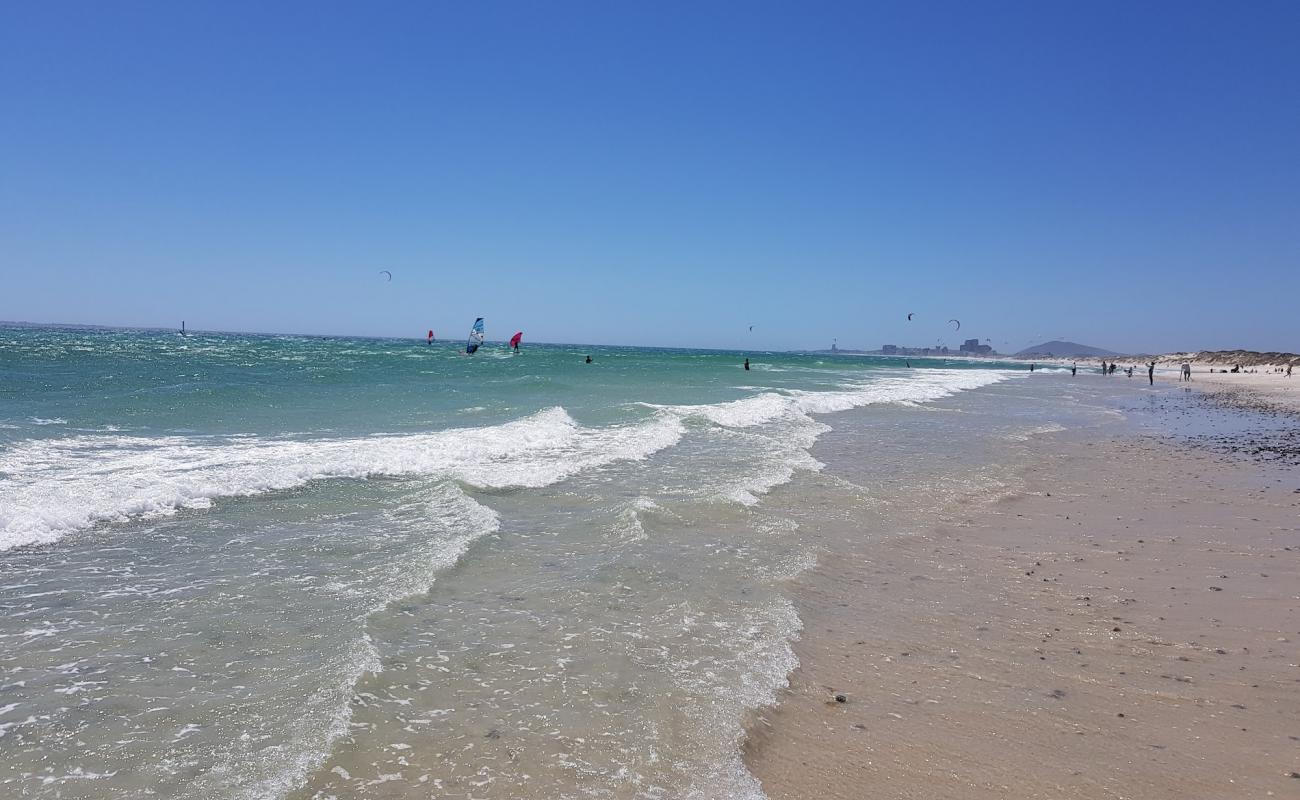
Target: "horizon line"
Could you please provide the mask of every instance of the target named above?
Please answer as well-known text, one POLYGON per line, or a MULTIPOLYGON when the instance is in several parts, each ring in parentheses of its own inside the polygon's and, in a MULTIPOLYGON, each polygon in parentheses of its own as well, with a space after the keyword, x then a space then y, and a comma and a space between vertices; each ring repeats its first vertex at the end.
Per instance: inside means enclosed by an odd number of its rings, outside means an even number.
MULTIPOLYGON (((906 354, 894 356, 876 351, 847 348, 834 351, 830 348, 760 349, 751 350, 722 347, 701 347, 631 344, 605 344, 590 342, 548 342, 538 340, 530 344, 557 346, 621 347, 650 349, 727 352, 814 353, 830 354, 836 352, 898 358, 916 357, 921 358, 946 357, 981 358, 954 350, 944 354, 910 356, 906 354)), ((425 338, 387 335, 291 332, 279 331, 249 331, 199 328, 186 330, 186 334, 195 333, 258 336, 286 336, 302 338, 343 338, 423 342, 425 338)), ((0 326, 40 328, 76 328, 125 331, 180 332, 179 328, 157 325, 118 325, 97 323, 45 322, 0 319, 0 326)), ((1300 355, 1282 350, 1254 350, 1238 348, 1213 350, 1202 349, 1170 351, 1162 353, 1115 352, 1114 357, 1162 356, 1201 353, 1251 353, 1263 355, 1275 354, 1296 357, 1300 355)), ((1025 348, 1013 353, 994 353, 998 356, 1013 358, 1020 355, 1058 357, 1050 353, 1025 353, 1025 348)), ((458 339, 434 339, 437 343, 458 342, 458 339)), ((901 346, 906 349, 917 350, 927 349, 923 347, 901 346)), ((1062 354, 1060 358, 1073 358, 1073 354, 1062 354)), ((1085 358, 1099 358, 1102 356, 1078 356, 1085 358)), ((505 339, 488 341, 505 343, 505 339)))

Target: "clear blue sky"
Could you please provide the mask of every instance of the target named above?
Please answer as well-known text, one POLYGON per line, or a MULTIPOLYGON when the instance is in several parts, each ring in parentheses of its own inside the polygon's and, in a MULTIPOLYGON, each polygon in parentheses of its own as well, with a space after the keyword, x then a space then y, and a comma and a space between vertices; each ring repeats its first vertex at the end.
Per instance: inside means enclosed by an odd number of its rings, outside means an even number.
POLYGON ((462 337, 477 314, 487 317, 490 339, 521 329, 534 341, 770 348, 958 343, 943 321, 958 316, 967 332, 1008 350, 1041 334, 1129 351, 1237 347, 1300 350, 1300 2, 1034 2, 761 3, 391 3, 7 3, 0 22, 0 319, 142 325, 268 331, 462 337))

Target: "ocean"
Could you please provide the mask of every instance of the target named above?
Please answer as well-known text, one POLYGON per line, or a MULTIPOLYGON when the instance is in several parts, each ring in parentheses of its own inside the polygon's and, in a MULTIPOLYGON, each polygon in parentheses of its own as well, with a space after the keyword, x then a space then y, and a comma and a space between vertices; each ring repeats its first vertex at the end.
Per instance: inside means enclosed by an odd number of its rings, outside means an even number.
POLYGON ((874 537, 902 534, 958 506, 1015 491, 1018 467, 1056 431, 1105 427, 1120 416, 1093 376, 1003 362, 846 356, 524 344, 518 355, 496 342, 467 357, 459 344, 353 338, 0 327, 0 793, 7 797, 348 798, 762 798, 741 753, 751 711, 776 701, 791 669, 803 622, 782 588, 798 573, 874 537))

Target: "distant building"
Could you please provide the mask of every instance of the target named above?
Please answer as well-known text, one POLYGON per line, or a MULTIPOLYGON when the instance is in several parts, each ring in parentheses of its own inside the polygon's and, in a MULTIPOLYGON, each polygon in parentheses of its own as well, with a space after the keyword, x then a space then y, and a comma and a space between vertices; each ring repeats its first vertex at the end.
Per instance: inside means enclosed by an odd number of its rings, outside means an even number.
POLYGON ((897 354, 899 349, 896 345, 890 344, 886 344, 882 346, 881 351, 882 354, 890 355, 897 354))
POLYGON ((978 338, 966 339, 959 349, 959 352, 977 355, 985 355, 991 353, 994 349, 989 345, 980 343, 978 338))

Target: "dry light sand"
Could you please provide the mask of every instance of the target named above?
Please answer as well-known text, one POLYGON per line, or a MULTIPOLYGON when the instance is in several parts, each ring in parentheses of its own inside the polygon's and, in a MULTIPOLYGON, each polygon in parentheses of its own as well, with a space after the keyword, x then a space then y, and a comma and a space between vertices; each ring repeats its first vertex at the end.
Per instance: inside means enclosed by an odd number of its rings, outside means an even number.
POLYGON ((1300 471, 1260 464, 1246 456, 1182 447, 1151 438, 1130 437, 1101 442, 1052 442, 1028 476, 1028 493, 977 508, 930 531, 826 557, 793 586, 806 629, 797 649, 801 663, 779 705, 756 715, 746 757, 770 798, 1300 798, 1300 471))

